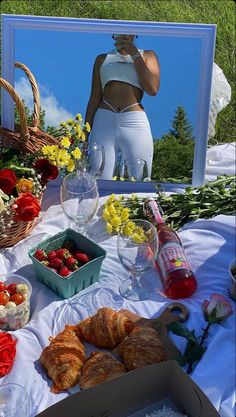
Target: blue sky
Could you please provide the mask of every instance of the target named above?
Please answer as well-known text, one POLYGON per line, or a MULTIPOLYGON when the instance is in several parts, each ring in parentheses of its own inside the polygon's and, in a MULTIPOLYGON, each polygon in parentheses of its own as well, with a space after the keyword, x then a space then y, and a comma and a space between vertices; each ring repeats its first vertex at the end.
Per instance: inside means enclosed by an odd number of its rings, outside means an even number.
MULTIPOLYGON (((84 117, 87 103, 90 93, 93 63, 97 54, 106 52, 114 48, 111 34, 47 31, 16 29, 15 60, 22 62, 31 69, 40 87, 41 105, 46 111, 46 123, 55 126, 61 121, 73 116, 79 112, 84 117)), ((154 139, 169 131, 177 106, 184 106, 190 122, 195 126, 196 114, 196 106, 199 82, 201 43, 201 39, 167 36, 140 35, 137 40, 137 47, 141 49, 151 49, 155 51, 159 59, 161 70, 161 87, 156 97, 151 97, 145 94, 143 100, 143 104, 149 118, 154 139)), ((16 87, 20 95, 28 106, 32 106, 32 91, 21 69, 16 69, 15 75, 16 87)))

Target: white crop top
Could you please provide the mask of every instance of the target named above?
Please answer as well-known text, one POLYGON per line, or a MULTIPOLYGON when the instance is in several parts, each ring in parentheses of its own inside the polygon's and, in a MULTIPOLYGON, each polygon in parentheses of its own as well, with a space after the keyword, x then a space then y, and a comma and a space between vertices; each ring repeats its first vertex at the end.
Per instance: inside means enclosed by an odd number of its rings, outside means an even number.
MULTIPOLYGON (((115 49, 108 53, 103 63, 100 68, 100 74, 102 87, 103 91, 105 87, 109 81, 120 81, 128 83, 138 88, 143 91, 143 89, 140 83, 134 64, 130 55, 125 55, 123 56, 115 49)), ((140 53, 143 57, 143 50, 139 50, 140 53)))

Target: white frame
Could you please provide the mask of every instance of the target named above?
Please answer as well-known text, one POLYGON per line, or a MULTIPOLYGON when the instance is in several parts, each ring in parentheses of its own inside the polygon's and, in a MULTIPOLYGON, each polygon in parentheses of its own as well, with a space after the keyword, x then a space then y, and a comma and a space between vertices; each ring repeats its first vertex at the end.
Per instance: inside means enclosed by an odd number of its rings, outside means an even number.
MULTIPOLYGON (((201 68, 197 109, 195 143, 192 182, 192 186, 199 186, 204 184, 205 178, 206 157, 209 113, 210 105, 211 85, 214 57, 216 30, 216 25, 212 24, 165 23, 155 22, 113 20, 71 18, 57 17, 2 14, 2 77, 14 85, 14 66, 15 44, 15 29, 35 29, 61 31, 96 32, 111 33, 144 34, 151 35, 180 36, 182 37, 189 36, 202 39, 201 68)), ((9 129, 13 130, 14 126, 14 105, 13 101, 5 90, 2 90, 2 126, 9 129)), ((140 189, 140 184, 133 183, 129 184, 120 183, 113 181, 100 181, 104 188, 114 190, 125 189, 134 191, 140 189)), ((142 187, 147 191, 155 190, 155 183, 142 183, 142 187)), ((165 189, 168 189, 168 184, 164 183, 165 189)), ((176 184, 171 184, 171 187, 176 186, 176 184)))

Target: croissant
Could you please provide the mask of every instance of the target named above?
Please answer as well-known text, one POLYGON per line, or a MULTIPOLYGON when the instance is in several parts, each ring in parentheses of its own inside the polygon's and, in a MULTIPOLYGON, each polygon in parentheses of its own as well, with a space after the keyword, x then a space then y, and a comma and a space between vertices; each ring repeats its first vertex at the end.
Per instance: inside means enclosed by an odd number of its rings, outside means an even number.
POLYGON ((104 307, 99 309, 95 315, 88 318, 82 321, 77 324, 76 329, 78 337, 82 338, 88 342, 98 347, 102 347, 109 348, 113 347, 120 343, 126 335, 130 333, 134 327, 134 322, 132 318, 124 311, 120 311, 116 312, 112 308, 104 307))
POLYGON ((90 356, 85 362, 82 368, 80 379, 80 388, 84 389, 88 388, 105 381, 119 376, 126 373, 125 366, 114 358, 110 353, 102 352, 93 352, 90 356))
POLYGON ((77 336, 75 331, 72 326, 65 326, 65 329, 54 338, 50 338, 50 344, 43 351, 39 360, 40 362, 47 372, 48 376, 53 380, 53 385, 51 389, 52 392, 56 393, 62 390, 65 390, 75 385, 79 380, 81 368, 85 360, 85 349, 83 344, 77 336))
POLYGON ((124 363, 128 372, 135 369, 140 368, 146 365, 161 362, 166 360, 166 356, 165 351, 158 337, 155 329, 148 327, 135 327, 131 333, 122 341, 118 348, 118 352, 124 363))

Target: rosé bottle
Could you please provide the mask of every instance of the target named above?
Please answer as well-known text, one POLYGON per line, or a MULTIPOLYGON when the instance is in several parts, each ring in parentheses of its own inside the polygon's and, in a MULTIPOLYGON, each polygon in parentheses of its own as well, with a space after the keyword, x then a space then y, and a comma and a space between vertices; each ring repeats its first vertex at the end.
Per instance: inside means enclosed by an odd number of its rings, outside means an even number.
POLYGON ((186 298, 191 296, 195 291, 197 287, 197 281, 192 271, 183 249, 180 239, 176 233, 168 226, 166 224, 163 218, 161 209, 155 200, 151 198, 145 200, 144 205, 144 211, 147 218, 156 226, 159 239, 159 248, 158 259, 156 262, 156 268, 160 273, 164 291, 167 297, 174 299, 186 298))

